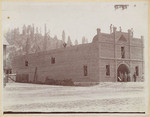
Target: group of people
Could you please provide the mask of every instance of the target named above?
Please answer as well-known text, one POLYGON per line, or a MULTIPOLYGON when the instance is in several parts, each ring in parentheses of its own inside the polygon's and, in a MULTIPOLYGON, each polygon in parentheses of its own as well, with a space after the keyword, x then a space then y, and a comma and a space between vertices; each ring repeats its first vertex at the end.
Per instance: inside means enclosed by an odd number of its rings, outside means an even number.
MULTIPOLYGON (((124 72, 119 72, 118 79, 118 81, 123 82, 127 82, 132 81, 130 73, 125 72, 123 73, 124 72)), ((133 75, 133 81, 136 82, 136 79, 137 77, 135 72, 133 75)))

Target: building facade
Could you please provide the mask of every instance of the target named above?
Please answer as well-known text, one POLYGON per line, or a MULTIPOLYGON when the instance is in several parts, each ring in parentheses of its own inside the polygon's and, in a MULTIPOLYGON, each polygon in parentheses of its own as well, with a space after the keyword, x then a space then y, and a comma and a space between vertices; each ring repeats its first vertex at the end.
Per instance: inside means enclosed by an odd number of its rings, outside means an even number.
POLYGON ((67 79, 71 79, 74 84, 97 84, 100 82, 117 82, 144 81, 143 75, 144 71, 143 63, 144 65, 143 48, 144 48, 143 43, 143 37, 139 38, 134 38, 132 30, 128 30, 128 32, 117 31, 114 26, 110 34, 102 33, 100 29, 97 29, 97 33, 94 37, 92 43, 78 45, 70 47, 63 48, 42 52, 20 56, 16 57, 13 62, 13 72, 17 74, 17 78, 19 82, 37 82, 46 83, 46 79, 52 79, 60 81, 67 79))

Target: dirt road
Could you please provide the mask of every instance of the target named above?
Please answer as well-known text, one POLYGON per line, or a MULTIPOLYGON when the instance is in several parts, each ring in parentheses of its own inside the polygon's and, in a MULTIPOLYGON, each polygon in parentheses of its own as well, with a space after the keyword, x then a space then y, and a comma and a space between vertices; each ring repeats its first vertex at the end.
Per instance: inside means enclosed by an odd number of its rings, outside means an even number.
POLYGON ((83 87, 60 86, 46 85, 15 83, 8 83, 6 87, 4 89, 4 107, 4 111, 25 112, 72 112, 70 111, 77 112, 144 112, 145 110, 145 104, 143 83, 135 83, 129 82, 131 83, 101 83, 97 86, 83 87))

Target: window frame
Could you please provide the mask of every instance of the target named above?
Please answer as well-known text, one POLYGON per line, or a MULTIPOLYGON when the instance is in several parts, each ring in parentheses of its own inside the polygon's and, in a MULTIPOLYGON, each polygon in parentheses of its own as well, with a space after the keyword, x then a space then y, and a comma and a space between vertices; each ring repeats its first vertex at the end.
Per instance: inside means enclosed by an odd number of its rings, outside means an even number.
POLYGON ((88 67, 89 66, 85 65, 83 67, 83 74, 84 76, 88 76, 88 67))
POLYGON ((125 47, 123 46, 121 46, 121 58, 125 58, 125 47))
POLYGON ((109 76, 110 76, 110 65, 108 63, 106 66, 106 74, 104 75, 109 76))

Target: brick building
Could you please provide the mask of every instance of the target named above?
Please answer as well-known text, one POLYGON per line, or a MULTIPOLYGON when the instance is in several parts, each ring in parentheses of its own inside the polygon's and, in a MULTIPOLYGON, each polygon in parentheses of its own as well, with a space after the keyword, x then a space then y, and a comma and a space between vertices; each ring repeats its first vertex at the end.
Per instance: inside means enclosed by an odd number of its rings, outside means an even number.
POLYGON ((110 34, 102 33, 100 29, 97 29, 97 33, 94 37, 92 43, 78 45, 70 47, 63 48, 51 50, 43 52, 32 54, 20 56, 16 57, 13 62, 13 71, 17 74, 17 78, 20 82, 26 79, 26 82, 40 82, 45 83, 46 79, 52 79, 62 81, 60 80, 70 79, 76 84, 95 84, 101 82, 115 82, 124 81, 122 82, 131 81, 142 81, 144 80, 143 76, 144 72, 143 63, 144 65, 143 52, 143 37, 139 38, 134 38, 132 30, 128 30, 128 32, 117 31, 114 26, 110 34), (137 77, 132 77, 135 75, 137 77))

